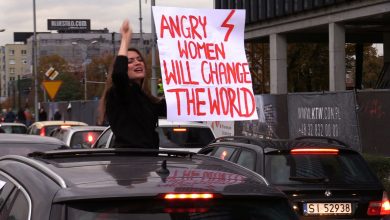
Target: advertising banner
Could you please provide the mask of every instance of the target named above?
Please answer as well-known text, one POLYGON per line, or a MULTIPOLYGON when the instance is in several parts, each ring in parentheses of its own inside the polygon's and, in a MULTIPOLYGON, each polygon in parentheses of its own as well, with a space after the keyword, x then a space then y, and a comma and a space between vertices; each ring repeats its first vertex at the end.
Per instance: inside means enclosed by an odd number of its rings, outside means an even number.
POLYGON ((233 10, 195 9, 153 6, 153 13, 158 41, 162 80, 167 106, 167 118, 171 121, 219 121, 252 120, 257 119, 256 109, 251 77, 244 47, 245 10, 233 10))
POLYGON ((355 95, 354 91, 347 91, 334 93, 330 92, 318 93, 306 93, 288 94, 289 127, 290 138, 294 138, 302 136, 313 136, 333 138, 341 141, 345 143, 355 150, 361 151, 361 147, 358 123, 357 118, 355 95))
POLYGON ((390 90, 373 91, 359 92, 357 94, 357 100, 359 108, 358 114, 359 122, 361 128, 361 135, 363 152, 372 154, 390 156, 390 90))
POLYGON ((285 139, 289 138, 288 120, 287 101, 287 95, 275 95, 266 94, 262 95, 255 95, 256 103, 256 109, 258 116, 258 120, 244 121, 237 121, 235 124, 235 135, 251 136, 263 138, 270 138, 285 139))

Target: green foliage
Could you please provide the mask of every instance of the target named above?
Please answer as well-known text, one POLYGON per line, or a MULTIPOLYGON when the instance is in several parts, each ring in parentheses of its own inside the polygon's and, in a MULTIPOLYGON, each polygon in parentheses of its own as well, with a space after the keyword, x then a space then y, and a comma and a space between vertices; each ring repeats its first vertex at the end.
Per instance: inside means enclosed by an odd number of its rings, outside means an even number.
POLYGON ((288 66, 287 70, 288 72, 288 92, 306 92, 321 91, 328 90, 329 84, 329 59, 328 44, 300 43, 296 43, 294 44, 289 44, 288 49, 288 66))
POLYGON ((390 192, 390 158, 388 157, 379 156, 364 154, 363 156, 368 163, 372 170, 376 173, 378 177, 382 182, 385 187, 387 192, 390 192))
MULTIPOLYGON (((111 54, 107 54, 93 59, 91 63, 87 66, 87 80, 89 81, 100 82, 105 82, 107 74, 111 71, 113 63, 114 58, 111 54)), ((90 99, 93 97, 99 97, 102 95, 104 88, 105 84, 103 83, 87 83, 87 87, 88 99, 90 99)))
MULTIPOLYGON (((306 92, 325 91, 329 90, 329 50, 328 43, 288 43, 287 63, 288 85, 288 92, 306 92)), ((265 43, 253 42, 247 42, 245 46, 253 82, 253 89, 256 94, 260 94, 269 93, 270 78, 269 61, 269 45, 265 43)), ((370 44, 365 44, 363 48, 363 71, 362 88, 373 88, 383 65, 383 57, 378 56, 376 49, 370 44)), ((356 57, 355 50, 355 44, 346 44, 345 50, 346 54, 346 72, 351 73, 351 78, 355 78, 356 57)))
POLYGON ((62 84, 56 96, 55 101, 64 101, 81 100, 83 97, 82 88, 81 84, 75 75, 71 73, 63 73, 58 76, 58 80, 62 80, 62 84))
MULTIPOLYGON (((51 67, 60 73, 55 80, 62 80, 62 84, 55 98, 55 101, 61 101, 80 100, 82 97, 80 82, 75 75, 75 72, 72 72, 71 68, 65 59, 60 56, 56 55, 52 55, 48 56, 41 56, 39 60, 38 73, 38 83, 41 84, 45 80, 50 80, 45 76, 45 72, 51 67)), ((43 91, 39 91, 40 100, 43 100, 43 91)))
MULTIPOLYGON (((379 75, 383 65, 383 57, 378 56, 376 48, 371 44, 363 44, 363 69, 362 88, 365 89, 370 88, 374 88, 379 75)), ((346 44, 346 68, 347 72, 352 72, 354 77, 355 67, 355 44, 346 44)))

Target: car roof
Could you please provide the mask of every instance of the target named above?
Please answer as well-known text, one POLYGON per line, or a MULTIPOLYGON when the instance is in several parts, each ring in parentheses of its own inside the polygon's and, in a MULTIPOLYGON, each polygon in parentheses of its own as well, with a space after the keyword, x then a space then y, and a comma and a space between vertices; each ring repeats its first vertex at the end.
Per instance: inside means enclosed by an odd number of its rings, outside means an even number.
POLYGON ((0 127, 3 126, 18 126, 27 127, 25 124, 16 122, 0 122, 0 127))
POLYGON ((209 125, 198 122, 185 122, 169 121, 166 119, 159 119, 158 122, 159 127, 174 126, 179 126, 196 127, 211 128, 209 125))
POLYGON ((61 129, 73 131, 90 131, 94 130, 103 131, 108 127, 104 126, 93 126, 87 125, 85 126, 74 126, 59 128, 61 129))
POLYGON ((330 141, 330 139, 326 138, 307 137, 307 139, 278 139, 260 138, 245 136, 224 136, 215 139, 211 145, 214 143, 216 144, 221 143, 239 143, 246 144, 246 148, 251 145, 262 148, 266 153, 269 152, 284 150, 290 150, 294 148, 328 148, 330 147, 338 149, 345 150, 356 151, 351 148, 347 146, 336 143, 327 143, 323 141, 330 141))
POLYGON ((66 144, 56 138, 44 136, 35 135, 21 134, 17 134, 1 133, 0 136, 0 142, 1 144, 6 143, 10 143, 29 144, 33 144, 37 143, 37 144, 41 143, 50 144, 60 145, 64 145, 66 144))
POLYGON ((83 122, 77 121, 66 121, 60 120, 62 121, 39 121, 32 124, 31 126, 38 126, 36 127, 40 128, 44 126, 61 125, 89 125, 83 122))
POLYGON ((182 192, 206 192, 229 196, 239 195, 258 196, 284 196, 279 190, 269 186, 268 182, 260 175, 236 164, 215 158, 188 152, 174 151, 160 151, 158 156, 155 151, 147 149, 87 149, 85 150, 61 150, 36 153, 29 158, 18 156, 10 156, 1 158, 1 160, 18 160, 29 164, 54 179, 62 189, 58 192, 54 201, 58 202, 78 199, 150 196, 156 196, 163 193, 182 192))

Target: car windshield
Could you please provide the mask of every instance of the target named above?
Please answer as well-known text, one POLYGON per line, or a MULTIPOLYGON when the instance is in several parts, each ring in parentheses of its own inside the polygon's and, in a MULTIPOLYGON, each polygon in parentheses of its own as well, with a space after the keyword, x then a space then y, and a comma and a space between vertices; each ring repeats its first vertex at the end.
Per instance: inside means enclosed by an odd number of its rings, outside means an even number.
POLYGON ((79 131, 74 133, 71 139, 70 143, 70 147, 73 148, 90 148, 91 146, 96 140, 102 132, 103 131, 91 131, 85 130, 87 131, 79 131))
POLYGON ((160 147, 165 148, 200 148, 207 145, 213 140, 214 140, 214 136, 212 132, 209 128, 205 128, 191 127, 179 126, 181 127, 158 127, 157 132, 159 133, 160 143, 160 147))
POLYGON ((284 185, 320 183, 329 184, 373 184, 376 179, 367 166, 363 158, 358 154, 351 154, 326 155, 311 154, 307 155, 273 154, 266 154, 266 177, 271 183, 275 184, 284 185))
POLYGON ((233 200, 198 202, 186 202, 182 201, 175 203, 176 202, 158 200, 156 201, 145 200, 139 201, 121 201, 115 202, 111 201, 99 202, 77 202, 68 204, 67 213, 67 220, 74 220, 78 219, 89 220, 126 220, 130 219, 155 220, 188 220, 192 219, 223 220, 243 220, 262 219, 266 220, 297 219, 289 206, 287 200, 282 200, 269 198, 266 200, 233 200))

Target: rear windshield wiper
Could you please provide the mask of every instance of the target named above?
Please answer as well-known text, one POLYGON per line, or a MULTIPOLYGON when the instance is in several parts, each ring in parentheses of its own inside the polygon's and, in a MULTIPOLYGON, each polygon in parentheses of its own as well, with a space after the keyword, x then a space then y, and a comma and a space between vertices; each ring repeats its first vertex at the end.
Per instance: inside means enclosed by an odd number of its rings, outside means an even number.
POLYGON ((296 181, 312 183, 327 182, 329 182, 329 178, 325 177, 303 177, 291 176, 290 175, 289 180, 296 181))

